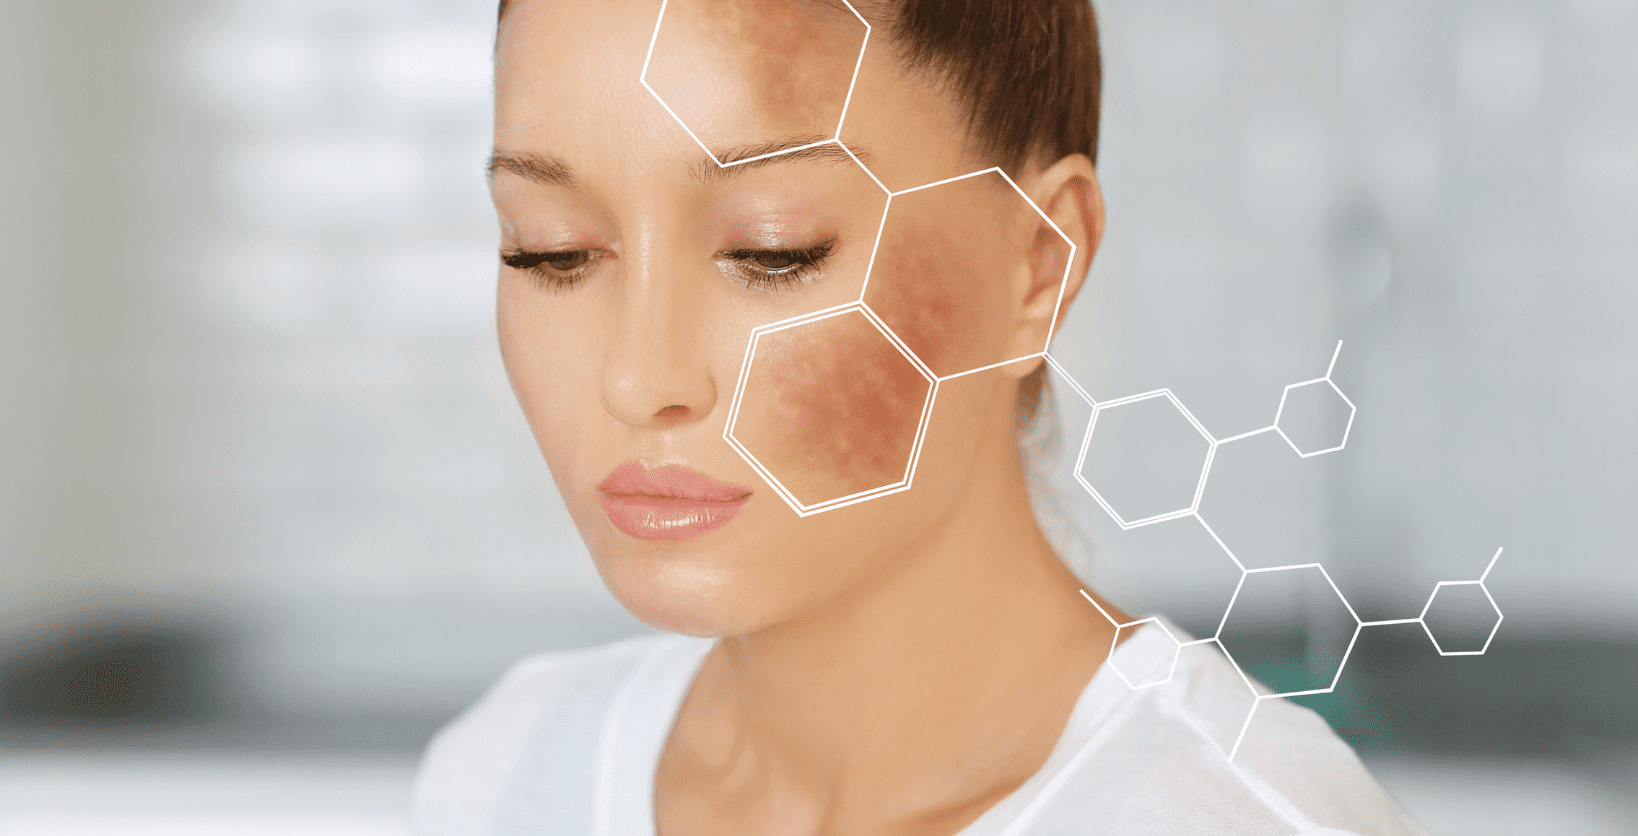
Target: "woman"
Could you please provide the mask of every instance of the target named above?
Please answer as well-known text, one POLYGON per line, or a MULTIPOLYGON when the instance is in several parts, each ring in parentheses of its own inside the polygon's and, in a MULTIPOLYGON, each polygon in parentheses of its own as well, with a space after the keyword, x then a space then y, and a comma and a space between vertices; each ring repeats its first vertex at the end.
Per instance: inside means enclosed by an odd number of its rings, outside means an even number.
POLYGON ((1418 832, 1316 716, 1283 702, 1263 707, 1255 729, 1268 746, 1228 757, 1219 718, 1245 709, 1246 687, 1219 657, 1186 654, 1167 684, 1133 691, 1103 663, 1168 655, 1176 647, 1157 624, 1117 632, 1045 539, 1033 513, 1018 434, 1041 400, 1044 345, 1087 271, 1104 227, 1094 166, 1099 72, 1091 7, 1073 0, 998 0, 961 11, 918 0, 861 5, 872 35, 847 4, 822 0, 670 0, 661 25, 659 0, 513 0, 501 8, 491 186, 502 230, 498 330, 509 376, 560 491, 610 590, 638 618, 673 635, 524 660, 431 746, 417 783, 416 822, 422 833, 901 834, 1418 832), (994 166, 1004 171, 895 195, 994 166), (756 329, 817 313, 789 328, 756 329))

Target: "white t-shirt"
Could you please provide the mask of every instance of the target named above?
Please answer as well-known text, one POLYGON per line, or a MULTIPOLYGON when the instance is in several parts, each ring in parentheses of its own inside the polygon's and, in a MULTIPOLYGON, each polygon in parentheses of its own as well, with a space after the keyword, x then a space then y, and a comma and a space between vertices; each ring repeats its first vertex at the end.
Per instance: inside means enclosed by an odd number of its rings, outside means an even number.
MULTIPOLYGON (((1169 682, 1133 690, 1120 674, 1138 680, 1161 679, 1178 645, 1154 624, 1145 624, 1117 648, 1084 689, 1053 752, 1035 775, 960 832, 959 836, 1018 836, 1022 834, 1210 834, 1240 836, 1287 834, 1423 834, 1319 716, 1307 709, 1277 698, 1262 701, 1234 759, 1227 757, 1256 698, 1234 668, 1210 644, 1183 647, 1169 682)), ((582 651, 535 655, 516 664, 480 701, 433 739, 416 778, 412 814, 418 836, 512 836, 516 834, 595 834, 599 836, 654 836, 653 788, 658 760, 676 713, 712 640, 655 635, 582 651)))

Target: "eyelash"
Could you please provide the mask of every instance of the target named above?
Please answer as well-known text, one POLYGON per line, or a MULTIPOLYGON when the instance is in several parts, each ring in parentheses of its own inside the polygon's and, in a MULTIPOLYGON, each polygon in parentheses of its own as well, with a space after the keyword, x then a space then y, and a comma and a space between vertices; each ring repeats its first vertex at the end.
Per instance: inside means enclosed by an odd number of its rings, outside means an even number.
MULTIPOLYGON (((725 251, 718 256, 734 263, 730 268, 736 281, 744 286, 772 292, 811 282, 814 278, 813 273, 833 252, 836 239, 829 239, 809 247, 796 249, 747 248, 725 251), (767 267, 766 261, 783 262, 779 267, 767 267)), ((501 252, 501 262, 511 268, 526 271, 539 286, 555 290, 566 290, 581 282, 597 258, 596 253, 588 250, 536 251, 514 249, 501 252), (557 267, 555 263, 571 262, 568 268, 557 267)))
POLYGON ((595 257, 590 250, 530 251, 514 249, 501 252, 501 262, 509 267, 527 272, 535 283, 541 287, 556 290, 567 290, 583 279, 595 257), (553 265, 554 260, 571 260, 577 258, 581 259, 566 269, 553 265))
POLYGON ((720 256, 734 262, 733 270, 736 280, 746 286, 772 292, 813 281, 814 273, 833 252, 836 239, 830 239, 811 246, 799 249, 743 249, 724 251, 720 256), (787 262, 783 266, 771 268, 760 262, 759 259, 787 262))

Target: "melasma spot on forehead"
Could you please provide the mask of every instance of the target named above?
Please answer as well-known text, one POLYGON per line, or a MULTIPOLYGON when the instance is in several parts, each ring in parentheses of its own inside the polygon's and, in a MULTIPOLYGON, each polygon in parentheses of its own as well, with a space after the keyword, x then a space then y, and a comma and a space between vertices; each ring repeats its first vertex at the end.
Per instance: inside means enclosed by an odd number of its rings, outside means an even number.
POLYGON ((771 3, 761 0, 670 0, 658 27, 645 79, 654 92, 698 139, 711 148, 754 143, 782 136, 813 134, 829 138, 837 133, 852 77, 865 39, 865 26, 850 14, 843 17, 815 2, 771 3))

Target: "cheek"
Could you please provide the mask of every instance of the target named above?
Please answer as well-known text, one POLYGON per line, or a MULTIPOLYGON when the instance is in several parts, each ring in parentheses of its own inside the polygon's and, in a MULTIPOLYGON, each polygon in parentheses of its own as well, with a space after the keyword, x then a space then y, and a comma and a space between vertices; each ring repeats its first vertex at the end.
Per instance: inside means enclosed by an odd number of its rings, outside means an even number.
POLYGON ((982 211, 983 197, 967 180, 895 198, 889 210, 864 301, 935 374, 943 378, 1002 360, 1009 314, 1008 243, 998 224, 983 222, 992 216, 982 211))
POLYGON ((541 396, 542 391, 552 387, 547 368, 539 362, 543 348, 540 344, 544 329, 539 328, 528 310, 528 292, 512 277, 501 275, 497 292, 496 320, 498 343, 509 382, 526 415, 533 425, 539 413, 539 406, 549 401, 541 396))
POLYGON ((811 505, 898 483, 904 478, 932 384, 857 310, 762 335, 746 379, 733 436, 802 504, 811 505))
POLYGON ((597 330, 586 325, 601 320, 559 298, 545 295, 524 278, 502 275, 497 292, 497 337, 508 379, 539 446, 560 486, 573 465, 575 452, 587 448, 582 437, 593 424, 585 418, 586 405, 598 406, 597 391, 589 371, 596 368, 593 346, 597 330))

